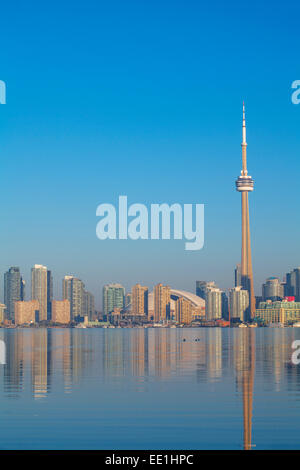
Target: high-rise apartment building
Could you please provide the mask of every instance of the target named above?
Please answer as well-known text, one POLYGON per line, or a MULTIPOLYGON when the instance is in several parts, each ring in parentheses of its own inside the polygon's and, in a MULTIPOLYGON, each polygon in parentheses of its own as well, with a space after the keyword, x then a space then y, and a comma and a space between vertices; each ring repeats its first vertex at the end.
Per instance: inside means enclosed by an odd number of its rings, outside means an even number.
POLYGON ((235 270, 235 283, 235 287, 243 285, 242 284, 242 279, 241 268, 241 264, 237 264, 235 270))
POLYGON ((196 295, 200 297, 205 300, 205 296, 207 288, 213 288, 217 287, 214 281, 196 281, 196 295))
POLYGON ((19 301, 15 302, 15 324, 18 325, 28 324, 35 323, 39 321, 39 304, 38 300, 33 300, 29 301, 19 301))
POLYGON ((283 299, 284 295, 284 287, 283 285, 277 277, 269 277, 266 281, 262 286, 262 297, 263 301, 268 300, 276 301, 277 300, 283 299))
POLYGON ((180 323, 189 324, 191 323, 193 317, 192 312, 192 306, 190 301, 181 297, 175 302, 175 318, 176 322, 180 323))
POLYGON ((160 283, 154 286, 154 321, 156 322, 163 321, 169 318, 170 310, 170 286, 165 286, 160 283))
POLYGON ((53 296, 53 281, 52 274, 50 270, 47 270, 47 319, 50 320, 51 320, 51 312, 53 296))
POLYGON ((125 288, 121 284, 115 283, 114 283, 103 286, 103 314, 108 315, 116 309, 124 309, 125 293, 125 288))
POLYGON ((205 297, 205 319, 208 320, 214 320, 221 319, 222 317, 222 292, 219 288, 210 286, 206 288, 205 297))
POLYGON ((80 279, 76 278, 75 277, 72 281, 72 288, 71 309, 71 318, 76 320, 77 317, 83 317, 84 315, 84 289, 85 285, 84 284, 80 279))
POLYGON ((48 318, 47 311, 48 291, 47 287, 48 283, 48 271, 46 266, 39 265, 35 264, 31 271, 31 299, 39 301, 39 321, 46 321, 48 318))
POLYGON ((131 310, 132 315, 148 315, 148 287, 144 286, 139 285, 141 284, 136 284, 136 285, 132 287, 131 302, 132 308, 132 312, 131 310))
POLYGON ((61 301, 53 300, 52 303, 52 321, 56 323, 66 324, 70 323, 71 318, 70 305, 70 301, 66 299, 61 301))
POLYGON ((5 314, 7 319, 14 321, 15 317, 14 309, 14 305, 16 301, 23 301, 25 298, 25 283, 21 276, 19 267, 10 267, 8 271, 4 275, 4 303, 6 306, 6 310, 5 314))
POLYGON ((294 296, 296 301, 300 303, 300 267, 296 268, 286 275, 286 290, 285 295, 288 296, 294 296))
POLYGON ((129 307, 130 304, 131 306, 131 293, 127 293, 125 296, 125 307, 129 307))
POLYGON ((222 301, 222 318, 226 320, 230 319, 229 318, 229 309, 228 305, 229 303, 227 293, 223 291, 221 295, 222 301))
POLYGON ((80 317, 83 317, 85 312, 84 283, 80 279, 70 275, 64 277, 62 284, 62 291, 64 300, 69 300, 70 304, 71 317, 71 321, 73 321, 80 317))
POLYGON ((246 313, 249 306, 249 295, 248 291, 242 288, 242 286, 237 286, 229 290, 229 296, 230 316, 231 320, 239 320, 243 322, 246 318, 246 313))
POLYGON ((94 295, 87 291, 84 291, 84 312, 83 316, 88 318, 89 321, 93 321, 94 320, 95 312, 95 304, 94 295))
POLYGON ((24 279, 22 277, 21 279, 21 299, 19 300, 24 301, 25 301, 26 284, 24 279))

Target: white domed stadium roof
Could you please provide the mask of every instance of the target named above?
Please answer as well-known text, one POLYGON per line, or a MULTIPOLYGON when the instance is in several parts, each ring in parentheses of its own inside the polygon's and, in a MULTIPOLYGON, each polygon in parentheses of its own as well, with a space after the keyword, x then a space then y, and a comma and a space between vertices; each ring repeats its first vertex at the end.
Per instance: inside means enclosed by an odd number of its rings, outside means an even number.
MULTIPOLYGON (((195 294, 186 291, 174 289, 170 289, 171 301, 171 307, 172 309, 173 304, 177 299, 177 298, 181 297, 191 302, 194 308, 204 308, 205 306, 205 300, 195 294)), ((148 301, 148 309, 149 311, 154 310, 154 294, 153 290, 150 294, 149 292, 148 301)))

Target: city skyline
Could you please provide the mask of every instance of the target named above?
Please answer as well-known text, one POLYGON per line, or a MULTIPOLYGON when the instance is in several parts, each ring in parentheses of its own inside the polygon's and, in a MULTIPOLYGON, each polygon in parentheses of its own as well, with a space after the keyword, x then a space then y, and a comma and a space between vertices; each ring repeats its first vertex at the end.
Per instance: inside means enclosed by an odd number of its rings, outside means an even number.
MULTIPOLYGON (((181 286, 164 286, 158 279, 144 287, 138 282, 127 288, 121 283, 113 282, 100 285, 97 292, 91 292, 85 289, 85 281, 72 275, 66 275, 61 279, 57 280, 61 287, 59 294, 53 294, 52 286, 53 282, 52 270, 45 266, 36 264, 31 269, 31 283, 27 288, 27 295, 23 276, 19 266, 11 266, 3 276, 3 286, 8 284, 7 276, 11 274, 17 274, 17 282, 14 281, 12 292, 13 301, 35 300, 42 296, 44 306, 46 302, 47 319, 51 318, 51 301, 69 300, 72 320, 77 316, 85 316, 92 317, 92 312, 100 312, 105 315, 114 308, 127 308, 126 300, 128 295, 132 298, 133 290, 138 289, 139 302, 146 302, 145 313, 148 309, 148 293, 154 294, 156 287, 161 286, 178 292, 183 291, 181 286), (111 309, 105 309, 104 302, 104 289, 110 289, 122 292, 122 303, 117 293, 117 300, 110 300, 111 309), (36 294, 36 275, 32 274, 37 271, 44 272, 44 289, 38 289, 36 294), (146 301, 141 298, 146 295, 146 301), (48 287, 50 283, 50 292, 48 287)), ((300 267, 296 267, 278 277, 274 276, 267 277, 261 285, 256 297, 257 302, 269 300, 275 301, 286 298, 295 298, 296 302, 300 302, 300 267)), ((226 294, 227 300, 231 306, 231 295, 235 295, 242 290, 242 298, 236 301, 244 305, 249 301, 249 297, 244 299, 244 289, 242 285, 234 282, 229 289, 221 289, 214 280, 202 281, 194 280, 194 285, 184 292, 194 294, 204 299, 207 292, 211 292, 212 296, 208 301, 206 308, 207 312, 211 312, 212 318, 224 318, 224 308, 222 294, 226 294)), ((8 307, 6 318, 11 319, 13 318, 8 307)), ((11 294, 8 290, 6 295, 9 300, 11 294)), ((45 313, 42 318, 45 319, 45 313)))

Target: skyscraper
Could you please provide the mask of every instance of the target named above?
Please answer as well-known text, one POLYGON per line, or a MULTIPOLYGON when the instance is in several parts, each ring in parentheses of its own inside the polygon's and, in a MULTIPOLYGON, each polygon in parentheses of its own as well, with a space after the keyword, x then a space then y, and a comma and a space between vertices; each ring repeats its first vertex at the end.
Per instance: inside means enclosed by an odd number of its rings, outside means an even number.
POLYGON ((221 319, 222 317, 222 292, 219 288, 210 286, 206 288, 205 297, 205 319, 208 320, 212 320, 221 319))
POLYGON ((294 296, 296 301, 300 301, 300 267, 296 268, 286 275, 286 290, 285 295, 290 296, 294 296))
POLYGON ((94 320, 95 310, 95 304, 94 295, 91 293, 87 291, 84 291, 83 295, 84 297, 84 312, 83 316, 87 316, 89 321, 93 321, 94 320))
POLYGON ((25 301, 25 290, 26 284, 24 278, 23 280, 21 276, 21 301, 25 301))
POLYGON ((125 288, 120 284, 114 283, 112 284, 108 284, 103 287, 103 315, 107 315, 112 312, 115 308, 118 309, 124 309, 125 293, 125 288))
POLYGON ((284 296, 284 289, 283 285, 277 277, 269 277, 266 281, 262 286, 262 299, 263 301, 267 300, 271 300, 274 301, 282 299, 284 296))
POLYGON ((128 307, 131 303, 131 293, 127 293, 125 296, 125 307, 128 307))
POLYGON ((154 321, 157 322, 168 319, 170 311, 170 288, 169 286, 165 286, 161 284, 158 284, 154 286, 154 321))
POLYGON ((63 300, 69 300, 70 304, 71 320, 72 321, 79 317, 83 317, 85 312, 84 291, 84 283, 80 279, 75 277, 71 275, 68 275, 63 278, 62 285, 63 300))
POLYGON ((254 182, 252 178, 248 173, 247 168, 247 151, 246 134, 245 111, 245 107, 243 102, 243 128, 242 136, 243 134, 242 147, 242 169, 241 174, 236 181, 236 190, 242 193, 242 237, 241 260, 241 286, 249 292, 249 307, 247 313, 247 320, 254 318, 255 312, 255 300, 253 283, 252 262, 251 251, 250 234, 249 211, 248 193, 253 191, 254 186, 254 182))
POLYGON ((242 281, 241 276, 241 264, 237 264, 235 270, 235 287, 240 286, 241 286, 242 281))
POLYGON ((48 271, 46 266, 38 265, 34 265, 31 271, 31 299, 39 301, 39 321, 47 321, 47 293, 48 271))
POLYGON ((136 285, 132 287, 132 293, 131 297, 132 305, 132 315, 148 315, 148 287, 144 286, 139 285, 141 284, 136 284, 136 285))
POLYGON ((190 324, 192 320, 192 307, 191 302, 181 297, 175 302, 175 316, 176 322, 181 323, 190 324))
POLYGON ((242 286, 237 286, 229 290, 229 296, 230 314, 231 320, 236 320, 245 321, 245 313, 249 306, 249 295, 248 291, 243 289, 242 286))
POLYGON ((53 281, 52 274, 50 270, 47 270, 47 319, 50 320, 51 320, 52 301, 53 299, 53 281))
POLYGON ((228 305, 227 297, 225 293, 219 289, 214 281, 196 281, 196 295, 200 297, 205 300, 205 316, 206 320, 211 320, 218 319, 222 318, 222 314, 224 311, 225 318, 227 313, 228 305))
POLYGON ((200 297, 205 300, 205 296, 207 288, 210 287, 217 287, 214 281, 196 281, 196 295, 200 297))
POLYGON ((10 267, 8 271, 4 275, 4 303, 6 306, 6 318, 13 321, 15 320, 15 312, 14 303, 17 301, 23 301, 25 293, 25 286, 24 288, 25 283, 22 279, 19 267, 10 267))
POLYGON ((229 313, 228 302, 229 304, 227 293, 223 291, 221 295, 222 305, 222 318, 226 320, 229 320, 229 313))

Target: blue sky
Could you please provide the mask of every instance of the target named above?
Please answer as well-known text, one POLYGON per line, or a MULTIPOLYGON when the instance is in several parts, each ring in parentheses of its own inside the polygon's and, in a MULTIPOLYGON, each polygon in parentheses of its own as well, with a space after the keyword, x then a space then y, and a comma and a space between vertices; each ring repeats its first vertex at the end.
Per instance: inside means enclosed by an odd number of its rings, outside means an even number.
POLYGON ((10 265, 19 265, 27 281, 32 264, 44 264, 54 271, 56 295, 60 297, 61 278, 68 273, 78 275, 95 295, 98 307, 103 283, 114 281, 122 282, 128 289, 137 280, 150 286, 159 281, 169 283, 174 287, 194 290, 195 279, 215 279, 221 288, 229 288, 233 283, 233 270, 240 257, 240 196, 235 191, 234 182, 241 169, 241 106, 245 99, 247 116, 248 168, 255 181, 255 191, 250 197, 254 277, 257 294, 263 280, 269 275, 280 275, 300 264, 299 248, 300 218, 298 208, 300 128, 300 106, 291 104, 291 82, 300 78, 299 51, 299 5, 295 0, 282 3, 250 1, 244 2, 148 1, 113 1, 54 2, 6 2, 1 8, 0 42, 1 46, 0 79, 7 83, 7 105, 0 105, 1 211, 1 275, 10 265), (205 247, 199 252, 185 252, 183 241, 101 241, 96 238, 96 206, 102 202, 117 203, 119 194, 127 194, 129 203, 205 203, 205 247))

